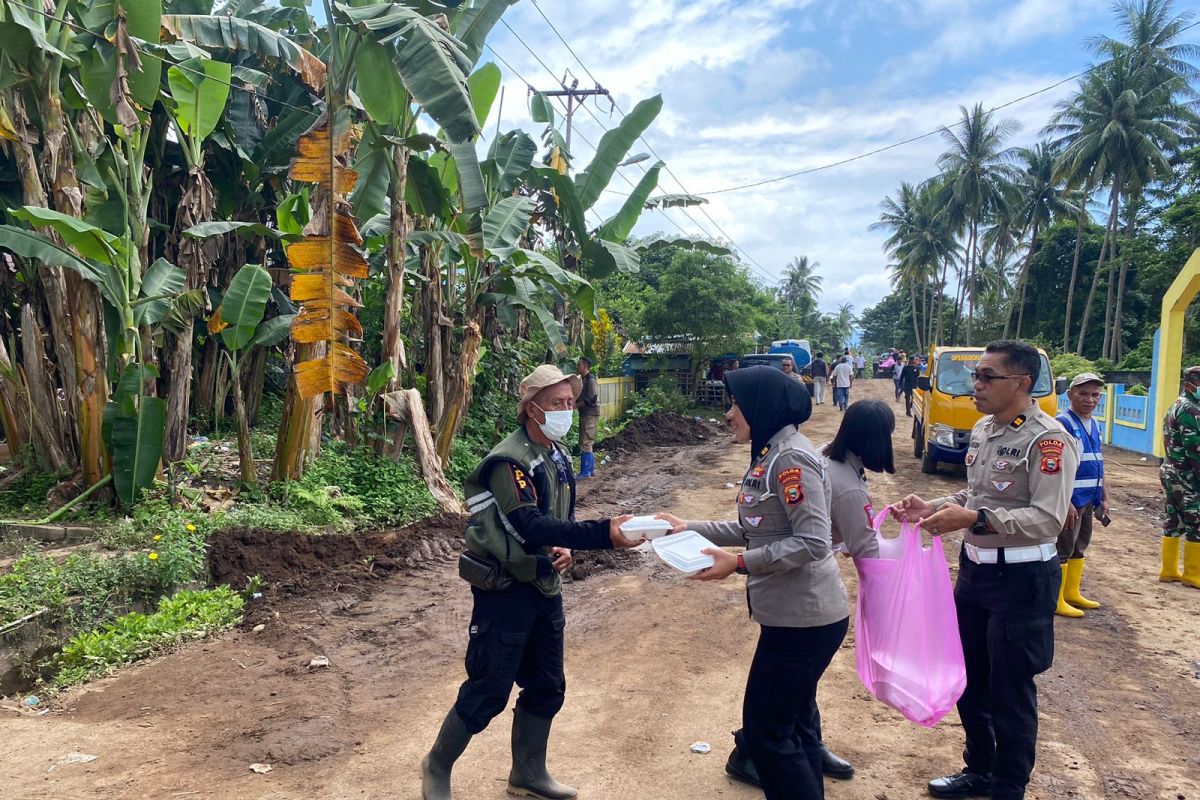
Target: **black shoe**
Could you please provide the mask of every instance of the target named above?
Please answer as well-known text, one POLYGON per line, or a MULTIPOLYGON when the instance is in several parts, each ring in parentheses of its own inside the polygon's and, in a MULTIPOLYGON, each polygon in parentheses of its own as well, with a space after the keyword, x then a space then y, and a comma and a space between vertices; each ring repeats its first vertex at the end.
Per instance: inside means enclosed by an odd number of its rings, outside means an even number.
POLYGON ((927 788, 930 795, 936 798, 943 798, 947 800, 976 797, 988 798, 990 794, 991 782, 990 775, 984 775, 965 769, 953 775, 937 778, 929 781, 927 788))
POLYGON ((822 768, 824 775, 841 780, 848 780, 852 778, 854 774, 854 767, 847 761, 839 757, 822 744, 821 748, 822 768))
POLYGON ((752 760, 742 754, 736 745, 728 757, 725 767, 726 773, 738 780, 756 787, 761 788, 761 782, 755 766, 752 760))

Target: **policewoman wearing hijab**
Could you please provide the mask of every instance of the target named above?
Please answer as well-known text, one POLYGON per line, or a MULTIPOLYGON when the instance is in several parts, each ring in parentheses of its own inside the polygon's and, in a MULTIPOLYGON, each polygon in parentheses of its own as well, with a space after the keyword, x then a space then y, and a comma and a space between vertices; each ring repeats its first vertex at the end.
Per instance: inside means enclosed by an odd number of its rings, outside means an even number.
POLYGON ((849 610, 846 591, 832 553, 830 522, 830 485, 821 456, 797 427, 809 418, 812 404, 805 387, 772 367, 751 367, 727 374, 725 380, 733 404, 725 416, 737 443, 751 443, 751 461, 737 497, 738 521, 685 521, 668 514, 659 515, 673 524, 673 531, 693 530, 720 546, 746 547, 745 553, 736 556, 718 548, 706 549, 716 563, 696 577, 700 580, 722 580, 735 572, 747 575, 747 598, 751 619, 760 625, 760 636, 747 681, 743 704, 743 728, 725 769, 737 778, 746 758, 752 759, 767 800, 818 800, 824 797, 821 742, 814 723, 817 685, 847 633, 849 610))
POLYGON ((511 743, 512 763, 507 789, 510 794, 553 800, 576 798, 576 790, 553 779, 547 770, 546 758, 551 722, 564 703, 566 684, 563 666, 565 622, 559 575, 573 563, 570 549, 609 549, 636 546, 618 532, 628 515, 589 521, 575 520, 576 487, 569 455, 560 442, 573 426, 574 409, 581 390, 581 379, 544 363, 521 381, 517 420, 521 426, 492 449, 465 481, 465 495, 472 515, 466 531, 466 551, 460 556, 459 575, 471 585, 473 604, 465 662, 467 675, 430 751, 422 761, 422 800, 451 800, 451 769, 474 735, 478 734, 505 708, 514 683, 521 688, 514 712, 511 743))

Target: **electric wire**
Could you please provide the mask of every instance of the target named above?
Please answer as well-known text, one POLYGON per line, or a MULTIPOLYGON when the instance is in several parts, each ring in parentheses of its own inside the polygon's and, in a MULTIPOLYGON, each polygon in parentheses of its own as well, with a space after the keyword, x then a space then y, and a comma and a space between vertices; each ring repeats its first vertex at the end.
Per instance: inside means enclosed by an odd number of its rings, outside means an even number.
MULTIPOLYGON (((745 258, 749 266, 770 284, 775 284, 778 280, 725 230, 702 206, 697 206, 699 210, 729 244, 745 258)), ((503 25, 537 61, 554 80, 558 80, 555 74, 545 62, 504 19, 500 19, 503 25)), ((654 149, 644 136, 639 135, 639 139, 657 160, 663 162, 665 171, 676 183, 684 194, 690 194, 682 182, 666 162, 654 149)), ((582 61, 539 7, 539 13, 589 77, 599 85, 594 75, 582 61)), ((685 206, 678 208, 706 238, 717 240, 690 212, 685 206)), ((586 103, 581 103, 584 109, 601 128, 607 132, 608 128, 591 109, 586 103)), ((622 118, 627 116, 610 94, 609 99, 622 118)), ((666 218, 671 219, 660 206, 658 209, 666 218)), ((626 182, 633 188, 634 184, 622 175, 626 182)), ((611 192, 618 195, 628 196, 628 194, 620 192, 611 192)))

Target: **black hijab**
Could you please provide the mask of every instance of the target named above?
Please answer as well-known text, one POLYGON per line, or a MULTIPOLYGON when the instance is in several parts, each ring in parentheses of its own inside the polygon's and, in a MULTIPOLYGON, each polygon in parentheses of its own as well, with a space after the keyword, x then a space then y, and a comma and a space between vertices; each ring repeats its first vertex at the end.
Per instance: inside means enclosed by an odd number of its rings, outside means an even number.
POLYGON ((806 387, 800 382, 771 366, 752 366, 724 373, 724 380, 730 395, 735 400, 751 429, 751 462, 755 459, 773 436, 785 427, 791 425, 800 425, 811 416, 811 400, 806 387))

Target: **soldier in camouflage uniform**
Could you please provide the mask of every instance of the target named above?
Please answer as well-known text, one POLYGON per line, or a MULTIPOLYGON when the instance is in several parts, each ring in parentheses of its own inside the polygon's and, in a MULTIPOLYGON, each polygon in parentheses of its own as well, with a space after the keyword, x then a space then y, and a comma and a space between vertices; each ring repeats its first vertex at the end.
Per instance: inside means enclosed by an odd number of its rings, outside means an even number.
POLYGON ((1166 517, 1162 542, 1162 564, 1159 581, 1179 581, 1200 589, 1200 366, 1192 366, 1185 371, 1183 392, 1168 412, 1164 421, 1163 441, 1165 457, 1159 473, 1166 498, 1166 517), (1178 568, 1181 541, 1183 545, 1183 572, 1178 568))

